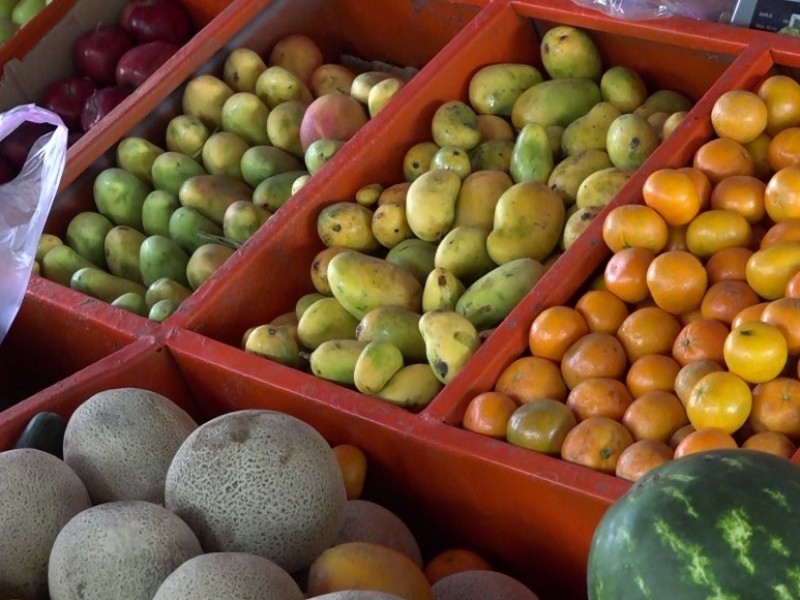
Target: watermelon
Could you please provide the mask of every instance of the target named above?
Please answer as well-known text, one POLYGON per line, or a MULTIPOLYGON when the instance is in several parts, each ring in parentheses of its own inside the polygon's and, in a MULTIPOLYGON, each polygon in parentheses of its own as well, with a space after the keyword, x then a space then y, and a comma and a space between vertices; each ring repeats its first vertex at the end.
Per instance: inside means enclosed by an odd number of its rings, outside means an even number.
POLYGON ((590 600, 678 599, 683 600, 787 600, 800 598, 800 466, 780 457, 754 450, 727 449, 706 451, 670 461, 652 470, 634 484, 604 515, 594 533, 588 561, 588 596, 590 600))

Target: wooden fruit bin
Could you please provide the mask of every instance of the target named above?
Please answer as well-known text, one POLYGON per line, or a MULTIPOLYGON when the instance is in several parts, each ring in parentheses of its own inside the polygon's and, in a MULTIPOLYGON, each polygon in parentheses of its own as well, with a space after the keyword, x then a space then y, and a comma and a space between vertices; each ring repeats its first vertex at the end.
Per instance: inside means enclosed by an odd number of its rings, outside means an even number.
POLYGON ((526 351, 529 324, 545 307, 568 302, 610 255, 601 238, 602 218, 615 205, 640 202, 644 179, 657 168, 686 166, 697 148, 713 135, 709 114, 714 101, 728 89, 751 88, 766 75, 800 66, 800 41, 783 36, 682 19, 629 22, 614 20, 565 0, 384 2, 378 15, 368 12, 359 0, 260 1, 234 0, 228 7, 198 1, 187 5, 208 19, 217 6, 219 14, 116 112, 70 150, 64 179, 46 230, 62 236, 72 215, 93 208, 91 185, 98 172, 113 163, 115 143, 127 135, 140 135, 160 144, 167 121, 180 112, 182 85, 194 74, 218 71, 229 51, 244 45, 263 52, 288 32, 312 35, 333 58, 340 52, 421 68, 396 99, 364 128, 165 322, 157 324, 33 275, 20 314, 0 353, 23 364, 52 360, 46 387, 0 414, 0 445, 9 446, 35 412, 52 409, 66 417, 91 393, 111 386, 138 385, 169 395, 202 420, 227 411, 256 407, 280 409, 310 422, 332 443, 350 442, 364 448, 378 477, 374 497, 382 499, 435 540, 436 533, 476 548, 525 582, 544 599, 584 598, 586 560, 592 533, 606 509, 630 487, 626 481, 460 429, 467 401, 492 388, 503 368, 526 351), (441 102, 466 98, 470 76, 485 64, 523 61, 540 67, 539 36, 558 23, 585 28, 600 49, 605 65, 626 65, 638 71, 650 87, 680 90, 697 102, 682 124, 654 153, 572 247, 566 251, 487 340, 464 369, 422 412, 415 414, 240 350, 243 331, 292 309, 297 298, 313 289, 308 274, 312 259, 323 246, 316 233, 317 212, 331 203, 352 200, 363 184, 402 182, 402 158, 409 147, 430 137, 430 119, 441 102), (22 351, 27 340, 41 341, 43 353, 22 351))

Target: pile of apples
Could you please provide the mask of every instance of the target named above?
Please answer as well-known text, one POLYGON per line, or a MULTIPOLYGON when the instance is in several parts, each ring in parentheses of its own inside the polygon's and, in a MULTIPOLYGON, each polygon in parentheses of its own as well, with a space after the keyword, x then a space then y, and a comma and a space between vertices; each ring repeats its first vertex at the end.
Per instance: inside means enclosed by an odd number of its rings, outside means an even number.
POLYGON ((179 0, 131 0, 124 6, 118 25, 102 26, 86 32, 77 39, 72 51, 76 73, 56 80, 46 88, 40 100, 40 105, 58 114, 71 131, 88 131, 173 55, 192 35, 191 16, 179 0))
MULTIPOLYGON (((79 36, 71 50, 75 72, 50 82, 36 104, 57 114, 69 129, 69 146, 94 126, 138 87, 178 50, 192 35, 194 29, 190 14, 180 0, 129 0, 123 8, 117 25, 101 25, 79 36)), ((0 142, 0 184, 11 180, 22 167, 34 142, 52 129, 51 125, 27 122, 0 142)))

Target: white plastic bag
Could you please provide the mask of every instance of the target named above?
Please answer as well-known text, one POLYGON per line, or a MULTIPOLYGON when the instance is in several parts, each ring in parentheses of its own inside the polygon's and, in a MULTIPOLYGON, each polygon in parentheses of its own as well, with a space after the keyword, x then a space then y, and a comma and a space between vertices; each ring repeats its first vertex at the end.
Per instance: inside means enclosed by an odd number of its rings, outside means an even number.
POLYGON ((673 16, 681 16, 694 19, 714 22, 724 20, 729 17, 736 4, 736 0, 571 0, 576 4, 603 12, 612 17, 629 20, 642 20, 673 16))
POLYGON ((4 139, 26 121, 55 125, 53 131, 42 136, 35 142, 21 171, 14 179, 0 186, 0 343, 4 339, 13 322, 22 303, 34 262, 39 239, 55 198, 64 168, 67 150, 67 128, 56 114, 31 104, 19 106, 0 114, 0 140, 4 139))

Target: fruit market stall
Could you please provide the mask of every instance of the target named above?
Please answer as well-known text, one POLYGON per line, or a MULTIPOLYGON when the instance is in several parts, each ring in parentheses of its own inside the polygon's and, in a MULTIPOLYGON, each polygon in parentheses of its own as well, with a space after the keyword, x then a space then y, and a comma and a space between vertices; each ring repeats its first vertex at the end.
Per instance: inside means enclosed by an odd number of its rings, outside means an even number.
MULTIPOLYGON (((800 47, 791 36, 684 18, 624 21, 567 0, 386 1, 377 15, 355 0, 233 2, 181 2, 192 28, 140 73, 123 100, 85 128, 74 110, 48 103, 75 132, 21 308, 0 350, 7 397, 0 415, 1 447, 49 448, 62 462, 26 451, 72 482, 77 507, 35 551, 51 567, 23 575, 41 598, 71 600, 80 585, 103 591, 128 575, 90 565, 96 527, 119 527, 119 519, 162 519, 176 548, 151 581, 136 577, 129 597, 174 597, 202 569, 213 552, 247 552, 257 564, 238 564, 244 574, 272 560, 285 596, 312 597, 350 589, 367 576, 370 588, 403 598, 449 598, 464 584, 517 598, 634 598, 629 586, 657 592, 674 576, 688 590, 773 587, 794 596, 790 574, 771 581, 749 566, 751 548, 736 535, 748 527, 774 528, 763 507, 793 492, 791 477, 800 458, 798 366, 800 84, 796 78, 800 47), (237 490, 259 479, 246 469, 274 469, 269 453, 235 456, 260 444, 291 464, 308 454, 326 465, 313 482, 269 471, 299 511, 312 496, 328 504, 312 511, 318 539, 308 541, 310 514, 269 526, 293 530, 291 541, 261 530, 286 507, 260 489, 237 490), (166 423, 174 423, 153 496, 102 479, 166 423), (726 467, 745 470, 772 492, 764 503, 739 506, 721 478, 713 503, 687 483, 666 500, 648 489, 723 473, 708 462, 717 455, 726 467), (220 460, 217 491, 189 489, 194 452, 220 460), (393 525, 385 538, 368 537, 387 524, 343 518, 344 504, 361 498, 393 525), (696 538, 677 514, 683 505, 716 520, 721 537, 696 538), (437 582, 447 570, 482 573, 448 591, 437 582), (310 444, 300 450, 280 445, 284 427, 300 428, 310 444), (85 581, 65 576, 65 553, 85 562, 85 581), (117 413, 119 427, 85 423, 93 410, 117 413), (648 511, 658 511, 664 525, 652 539, 645 535, 648 511), (613 519, 645 520, 630 539, 613 519), (185 494, 201 494, 205 522, 185 494), (340 565, 355 558, 371 566, 350 572, 340 565), (684 571, 688 550, 704 565, 684 571), (92 475, 84 469, 91 459, 106 465, 92 475), (112 512, 116 501, 147 503, 112 512), (640 540, 645 558, 626 559, 640 540), (251 496, 271 506, 251 509, 251 496)), ((64 21, 18 62, 6 65, 0 91, 12 105, 41 99, 45 81, 14 84, 27 60, 60 44, 72 48, 86 27, 64 39, 64 21)), ((779 559, 792 551, 779 526, 763 544, 779 559)), ((106 7, 124 32, 130 19, 119 4, 106 7)), ((92 3, 78 0, 65 11, 79 22, 92 3)), ((121 58, 106 56, 108 64, 118 79, 121 58)), ((0 594, 22 595, 18 582, 0 594)))

